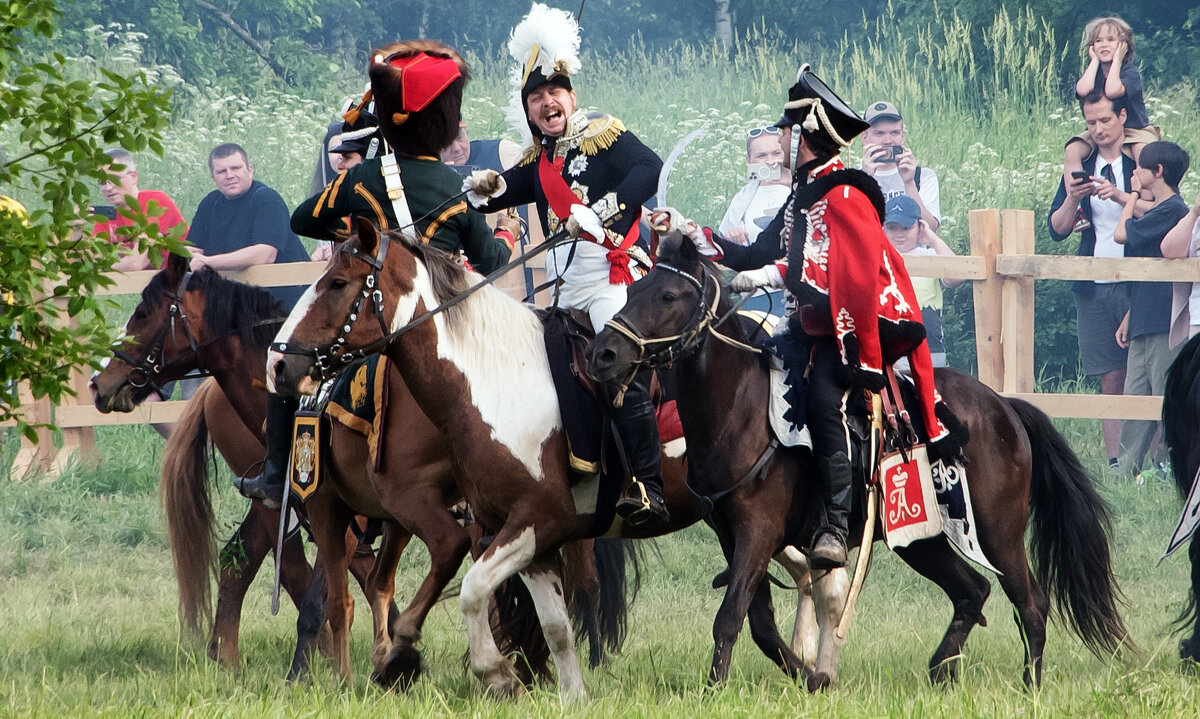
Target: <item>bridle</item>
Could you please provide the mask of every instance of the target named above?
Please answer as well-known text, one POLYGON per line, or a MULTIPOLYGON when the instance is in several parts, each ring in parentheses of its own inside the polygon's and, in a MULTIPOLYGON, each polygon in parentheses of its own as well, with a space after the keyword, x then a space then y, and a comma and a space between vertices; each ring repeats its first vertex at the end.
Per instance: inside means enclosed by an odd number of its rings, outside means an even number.
POLYGON ((156 391, 161 391, 161 386, 154 380, 176 361, 164 362, 167 338, 175 336, 175 330, 177 320, 182 327, 190 348, 196 358, 200 376, 208 376, 212 373, 203 367, 199 352, 201 345, 197 343, 188 318, 182 307, 182 301, 194 272, 190 271, 185 272, 178 287, 174 292, 166 291, 164 295, 172 301, 168 310, 169 318, 157 331, 144 358, 136 359, 120 349, 113 349, 113 356, 132 367, 127 379, 130 385, 139 389, 148 385, 156 391))
POLYGON ((390 332, 383 314, 383 294, 380 288, 380 274, 384 265, 391 241, 387 233, 379 233, 378 256, 364 252, 358 247, 343 242, 337 251, 364 262, 372 269, 364 279, 359 293, 349 309, 336 337, 332 342, 309 349, 290 348, 285 342, 275 342, 270 345, 271 350, 284 354, 307 356, 313 358, 313 365, 309 374, 316 382, 323 383, 334 377, 349 364, 386 349, 400 332, 390 332), (376 317, 383 335, 381 339, 355 350, 348 350, 346 346, 347 339, 359 317, 362 303, 369 298, 373 300, 376 317))
POLYGON ((697 291, 698 301, 688 322, 678 334, 661 337, 647 337, 624 312, 619 312, 604 324, 630 341, 638 348, 638 357, 633 363, 634 371, 641 367, 660 368, 670 365, 679 358, 696 350, 708 335, 731 346, 753 353, 762 353, 761 349, 741 342, 719 332, 718 328, 737 312, 744 300, 736 304, 719 319, 715 311, 721 299, 721 284, 708 268, 701 264, 701 277, 696 276, 660 260, 654 266, 654 270, 664 270, 675 274, 691 284, 697 291), (708 301, 705 296, 705 289, 710 280, 713 287, 712 300, 708 301), (651 346, 666 345, 660 349, 651 351, 651 346))
POLYGON ((179 355, 165 362, 167 337, 175 337, 177 321, 182 328, 196 363, 195 377, 212 377, 212 372, 204 365, 201 350, 227 336, 262 326, 282 324, 283 319, 277 318, 262 320, 232 330, 226 335, 203 342, 198 342, 187 315, 183 310, 182 303, 194 273, 190 270, 184 273, 176 290, 163 292, 171 302, 168 311, 169 319, 156 332, 150 344, 150 349, 142 359, 137 359, 117 347, 113 351, 114 357, 130 366, 131 370, 126 380, 131 386, 139 389, 148 385, 155 391, 161 391, 162 387, 156 380, 162 373, 181 360, 179 355))

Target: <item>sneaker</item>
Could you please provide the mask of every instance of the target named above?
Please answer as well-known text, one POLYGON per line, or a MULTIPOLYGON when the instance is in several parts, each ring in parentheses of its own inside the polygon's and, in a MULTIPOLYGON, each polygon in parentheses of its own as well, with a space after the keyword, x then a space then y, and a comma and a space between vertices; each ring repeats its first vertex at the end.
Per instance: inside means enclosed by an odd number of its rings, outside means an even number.
POLYGON ((1119 471, 1119 462, 1118 458, 1114 457, 1110 457, 1108 460, 1108 466, 1111 471, 1119 471))
POLYGON ((1092 227, 1091 222, 1085 217, 1081 207, 1077 212, 1072 232, 1081 232, 1092 227))

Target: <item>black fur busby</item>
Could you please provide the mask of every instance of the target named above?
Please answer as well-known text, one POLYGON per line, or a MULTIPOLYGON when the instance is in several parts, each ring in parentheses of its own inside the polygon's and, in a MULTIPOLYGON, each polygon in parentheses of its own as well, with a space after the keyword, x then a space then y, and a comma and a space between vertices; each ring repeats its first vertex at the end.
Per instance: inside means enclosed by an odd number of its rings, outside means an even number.
POLYGON ((369 71, 370 82, 381 134, 390 147, 397 153, 416 156, 436 156, 458 136, 463 89, 471 74, 465 62, 456 50, 442 43, 431 40, 410 40, 389 45, 375 51, 369 71))

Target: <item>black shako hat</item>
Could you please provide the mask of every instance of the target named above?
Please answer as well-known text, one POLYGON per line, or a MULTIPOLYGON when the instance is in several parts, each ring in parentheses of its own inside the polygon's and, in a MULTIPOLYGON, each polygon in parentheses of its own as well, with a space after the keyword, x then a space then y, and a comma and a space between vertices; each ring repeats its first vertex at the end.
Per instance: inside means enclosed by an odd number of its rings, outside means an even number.
POLYGON ((378 136, 378 121, 374 114, 360 109, 353 122, 344 122, 341 129, 340 144, 329 152, 337 153, 356 152, 362 155, 364 159, 369 159, 378 154, 380 143, 378 136))
POLYGON ((785 127, 800 125, 805 132, 823 139, 836 146, 847 147, 855 137, 867 129, 869 124, 810 70, 810 65, 806 63, 799 68, 796 82, 788 91, 788 101, 784 106, 784 114, 776 126, 785 127))

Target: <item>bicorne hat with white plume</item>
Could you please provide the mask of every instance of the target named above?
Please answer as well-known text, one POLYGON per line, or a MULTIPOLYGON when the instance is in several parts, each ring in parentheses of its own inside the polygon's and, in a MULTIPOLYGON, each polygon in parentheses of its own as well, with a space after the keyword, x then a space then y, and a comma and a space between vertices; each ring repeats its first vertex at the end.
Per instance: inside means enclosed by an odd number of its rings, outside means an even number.
POLYGON ((572 90, 571 75, 579 71, 581 65, 578 55, 580 44, 579 26, 570 11, 552 8, 535 1, 529 12, 512 31, 509 42, 509 51, 516 63, 512 76, 513 95, 506 114, 511 125, 520 132, 524 140, 523 147, 530 147, 534 136, 540 137, 540 132, 529 120, 526 102, 529 95, 539 87, 548 83, 572 90))

